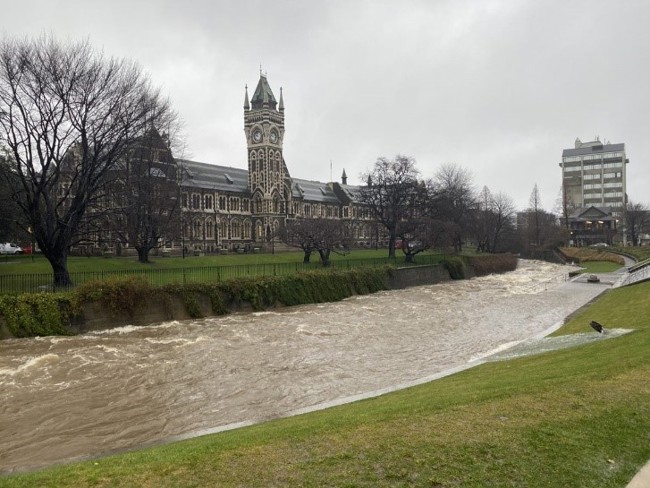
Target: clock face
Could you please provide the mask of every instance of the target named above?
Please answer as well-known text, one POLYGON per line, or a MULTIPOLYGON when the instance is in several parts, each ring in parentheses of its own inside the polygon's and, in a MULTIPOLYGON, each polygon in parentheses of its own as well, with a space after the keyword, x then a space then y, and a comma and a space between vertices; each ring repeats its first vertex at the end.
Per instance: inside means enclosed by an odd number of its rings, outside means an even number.
POLYGON ((258 142, 257 143, 261 142, 262 138, 262 134, 261 130, 257 129, 253 132, 252 138, 253 137, 254 142, 258 142))
POLYGON ((270 135, 270 139, 272 143, 276 143, 278 139, 278 136, 276 132, 274 130, 270 135))

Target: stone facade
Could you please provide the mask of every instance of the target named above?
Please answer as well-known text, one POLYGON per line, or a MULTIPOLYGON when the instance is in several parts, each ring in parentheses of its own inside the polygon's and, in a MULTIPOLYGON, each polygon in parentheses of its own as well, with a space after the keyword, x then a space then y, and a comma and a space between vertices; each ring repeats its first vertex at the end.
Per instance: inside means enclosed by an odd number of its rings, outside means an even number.
POLYGON ((361 246, 375 246, 382 238, 382 233, 371 217, 369 210, 358 200, 358 187, 347 185, 347 178, 344 171, 340 182, 322 182, 292 178, 283 155, 283 144, 285 132, 284 103, 282 91, 277 101, 265 75, 261 75, 251 99, 246 86, 244 102, 244 131, 247 143, 247 169, 222 166, 182 159, 176 160, 181 170, 182 238, 167 244, 174 250, 182 246, 188 252, 203 253, 231 251, 246 252, 272 246, 277 249, 282 246, 275 236, 288 219, 307 218, 342 219, 350 221, 354 240, 361 246))

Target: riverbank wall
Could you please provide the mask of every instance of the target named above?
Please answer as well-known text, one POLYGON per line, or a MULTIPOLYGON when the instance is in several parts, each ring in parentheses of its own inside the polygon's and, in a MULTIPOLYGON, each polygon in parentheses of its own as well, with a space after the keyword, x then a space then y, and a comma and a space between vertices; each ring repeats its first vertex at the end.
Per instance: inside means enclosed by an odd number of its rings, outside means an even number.
POLYGON ((386 267, 345 270, 330 269, 285 276, 273 276, 235 279, 219 283, 176 285, 153 287, 139 277, 84 284, 74 291, 66 293, 42 293, 0 297, 0 339, 56 335, 71 335, 129 325, 147 325, 172 320, 182 320, 295 305, 338 301, 351 296, 372 293, 385 290, 440 283, 454 279, 465 279, 479 275, 515 270, 517 258, 509 256, 484 256, 461 259, 451 258, 438 265, 416 266, 405 268, 386 267))

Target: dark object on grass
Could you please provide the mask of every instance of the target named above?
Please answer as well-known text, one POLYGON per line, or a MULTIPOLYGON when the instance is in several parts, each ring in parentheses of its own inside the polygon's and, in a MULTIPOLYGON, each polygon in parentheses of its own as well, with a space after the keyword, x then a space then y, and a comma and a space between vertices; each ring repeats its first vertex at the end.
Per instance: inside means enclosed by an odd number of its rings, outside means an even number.
POLYGON ((595 321, 591 321, 590 324, 593 329, 599 333, 604 333, 604 327, 599 323, 595 321))

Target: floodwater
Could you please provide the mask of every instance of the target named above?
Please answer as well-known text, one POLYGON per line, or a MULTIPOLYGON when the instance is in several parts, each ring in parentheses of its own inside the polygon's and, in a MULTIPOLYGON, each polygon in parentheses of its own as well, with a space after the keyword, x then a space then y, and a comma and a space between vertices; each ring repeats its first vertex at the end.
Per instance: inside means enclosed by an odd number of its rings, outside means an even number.
POLYGON ((125 327, 73 337, 50 337, 0 341, 0 472, 20 471, 215 431, 228 425, 252 423, 396 388, 467 364, 499 348, 531 338, 553 326, 607 288, 601 285, 567 282, 568 267, 533 261, 521 261, 518 270, 506 274, 354 297, 335 303, 299 306, 258 313, 232 315, 207 319, 169 322, 155 326, 125 327))

